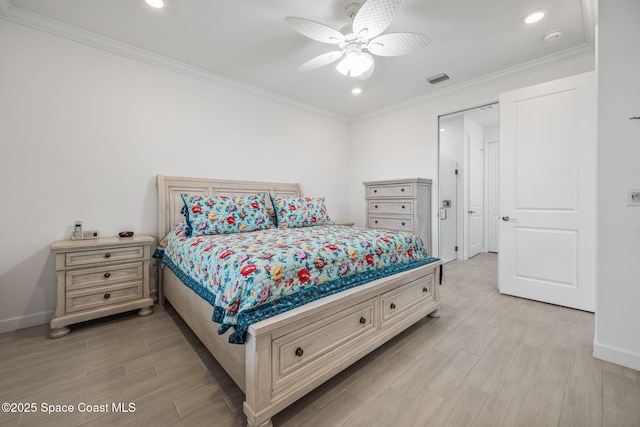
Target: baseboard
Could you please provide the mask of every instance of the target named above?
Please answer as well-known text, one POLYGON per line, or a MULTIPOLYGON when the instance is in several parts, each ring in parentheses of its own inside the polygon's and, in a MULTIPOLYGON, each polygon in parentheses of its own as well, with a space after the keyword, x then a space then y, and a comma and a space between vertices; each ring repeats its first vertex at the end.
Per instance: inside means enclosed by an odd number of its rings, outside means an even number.
POLYGON ((598 343, 597 336, 594 340, 594 345, 593 356, 600 359, 636 370, 640 371, 640 354, 631 353, 622 349, 604 345, 599 343, 598 343))
POLYGON ((8 319, 0 319, 0 333, 4 333, 39 325, 49 323, 53 315, 53 311, 40 312, 42 313, 31 314, 26 316, 16 317, 8 319))

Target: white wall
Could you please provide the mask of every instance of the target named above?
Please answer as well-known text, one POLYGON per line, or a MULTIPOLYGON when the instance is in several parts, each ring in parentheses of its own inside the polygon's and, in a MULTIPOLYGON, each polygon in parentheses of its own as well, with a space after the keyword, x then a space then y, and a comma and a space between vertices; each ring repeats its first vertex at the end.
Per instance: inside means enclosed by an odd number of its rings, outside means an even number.
POLYGON ((640 260, 640 207, 627 207, 627 189, 640 187, 640 120, 629 120, 630 117, 640 116, 640 50, 637 45, 640 38, 640 2, 629 0, 611 0, 599 2, 598 57, 599 123, 598 174, 598 240, 596 328, 594 355, 606 360, 640 370, 640 276, 638 264, 640 260))
MULTIPOLYGON (((502 92, 593 70, 595 66, 594 56, 587 56, 516 77, 451 91, 406 105, 402 108, 368 116, 353 122, 350 127, 349 150, 350 165, 349 182, 350 197, 349 202, 351 215, 356 224, 362 226, 366 225, 363 181, 416 177, 430 178, 434 180, 434 200, 440 200, 437 193, 438 131, 438 116, 496 102, 502 92)), ((433 249, 438 250, 438 218, 434 209, 432 217, 432 228, 434 232, 433 249)))
POLYGON ((114 235, 122 229, 155 235, 157 218, 155 174, 234 179, 299 182, 307 195, 326 197, 330 215, 337 220, 348 220, 348 196, 343 187, 347 177, 348 123, 327 116, 313 113, 246 92, 236 91, 162 69, 4 20, 0 20, 0 225, 3 243, 0 248, 0 332, 48 322, 55 303, 55 266, 48 246, 55 240, 68 238, 74 220, 82 220, 86 229, 99 229, 102 235, 114 235))

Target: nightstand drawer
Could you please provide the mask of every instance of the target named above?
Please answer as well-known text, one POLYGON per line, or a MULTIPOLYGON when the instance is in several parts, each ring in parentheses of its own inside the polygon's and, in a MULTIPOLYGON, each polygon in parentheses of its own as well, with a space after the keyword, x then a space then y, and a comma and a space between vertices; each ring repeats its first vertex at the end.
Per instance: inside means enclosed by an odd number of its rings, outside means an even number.
POLYGON ((380 201, 371 200, 369 203, 369 212, 373 214, 376 213, 383 213, 406 214, 413 214, 413 200, 380 201))
POLYGON ((367 191, 366 198, 390 197, 413 197, 413 184, 409 183, 404 184, 384 185, 372 185, 366 187, 367 191))
POLYGON ((113 284, 128 281, 139 281, 143 279, 144 275, 142 262, 122 264, 67 271, 65 281, 66 291, 69 291, 113 284))
POLYGON ((373 228, 377 228, 400 231, 409 232, 413 232, 414 226, 412 217, 408 217, 406 218, 389 216, 389 217, 371 215, 368 220, 368 227, 373 228))
POLYGON ((95 264, 108 263, 116 261, 143 259, 144 257, 144 246, 132 246, 128 247, 121 247, 107 248, 96 250, 72 252, 65 253, 65 263, 66 267, 82 266, 86 265, 95 264))
POLYGON ((143 282, 129 282, 116 285, 99 287, 73 291, 66 293, 66 312, 68 313, 97 308, 121 303, 142 298, 143 282))

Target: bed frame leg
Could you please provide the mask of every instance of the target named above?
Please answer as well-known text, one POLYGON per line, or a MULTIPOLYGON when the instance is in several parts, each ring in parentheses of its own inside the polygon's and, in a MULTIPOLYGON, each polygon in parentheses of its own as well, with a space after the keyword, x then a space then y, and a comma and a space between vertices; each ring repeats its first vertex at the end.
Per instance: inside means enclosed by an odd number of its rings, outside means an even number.
POLYGON ((427 316, 434 318, 439 318, 441 314, 441 311, 439 307, 427 316))
POLYGON ((273 423, 272 423, 271 419, 269 419, 260 424, 252 424, 248 421, 247 427, 273 427, 273 423))

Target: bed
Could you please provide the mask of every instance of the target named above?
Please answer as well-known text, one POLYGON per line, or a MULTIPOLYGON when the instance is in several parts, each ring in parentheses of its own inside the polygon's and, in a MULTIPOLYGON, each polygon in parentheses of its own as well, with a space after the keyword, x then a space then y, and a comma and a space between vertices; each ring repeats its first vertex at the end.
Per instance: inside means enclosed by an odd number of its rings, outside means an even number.
MULTIPOLYGON (((243 344, 232 344, 235 327, 222 334, 217 333, 219 325, 212 321, 212 303, 203 298, 170 268, 160 267, 158 296, 161 303, 166 298, 220 364, 245 394, 244 411, 249 427, 267 427, 272 425, 271 417, 344 369, 426 316, 438 317, 440 312, 439 291, 434 279, 436 269, 442 264, 438 259, 430 258, 415 267, 336 292, 248 325, 242 337, 243 344)), ((181 212, 184 205, 183 194, 209 196, 226 196, 241 197, 264 193, 289 198, 303 197, 299 184, 190 178, 157 175, 158 203, 158 235, 161 239, 181 224, 185 217, 181 212)), ((349 230, 333 230, 337 233, 345 233, 349 230)))

